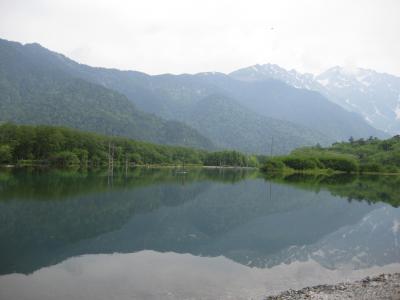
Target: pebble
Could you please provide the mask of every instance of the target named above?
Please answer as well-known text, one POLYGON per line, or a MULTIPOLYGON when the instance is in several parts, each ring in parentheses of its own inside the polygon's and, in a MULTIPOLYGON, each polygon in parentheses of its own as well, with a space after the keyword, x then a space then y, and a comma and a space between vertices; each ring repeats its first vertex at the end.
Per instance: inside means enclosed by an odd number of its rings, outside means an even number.
POLYGON ((400 273, 395 273, 393 274, 384 274, 374 277, 367 277, 359 281, 351 283, 341 283, 334 285, 320 285, 312 287, 307 287, 300 290, 288 290, 276 296, 268 296, 265 300, 291 300, 304 299, 327 300, 352 299, 373 300, 400 300, 400 273))

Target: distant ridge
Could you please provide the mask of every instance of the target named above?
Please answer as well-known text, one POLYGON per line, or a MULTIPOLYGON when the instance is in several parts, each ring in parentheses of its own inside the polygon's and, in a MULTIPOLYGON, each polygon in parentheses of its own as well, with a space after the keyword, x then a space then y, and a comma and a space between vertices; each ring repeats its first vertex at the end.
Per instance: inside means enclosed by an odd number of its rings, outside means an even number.
POLYGON ((61 54, 53 52, 37 44, 21 44, 0 39, 0 120, 34 124, 62 125, 107 134, 119 135, 162 144, 184 145, 207 149, 223 148, 234 149, 251 153, 267 153, 280 154, 287 153, 298 147, 318 144, 327 145, 335 141, 372 136, 385 137, 384 133, 372 127, 357 114, 347 111, 317 92, 296 88, 285 83, 283 79, 257 78, 250 80, 245 79, 246 72, 239 70, 228 75, 216 72, 175 75, 168 74, 152 76, 140 72, 92 67, 75 62, 61 54))
POLYGON ((280 80, 294 87, 302 89, 317 91, 333 102, 350 112, 355 112, 360 115, 369 124, 376 128, 385 132, 389 135, 400 134, 400 77, 384 73, 380 73, 369 69, 358 68, 350 70, 339 66, 333 67, 322 73, 314 76, 308 73, 301 73, 294 70, 286 70, 277 65, 269 64, 263 65, 255 65, 235 71, 230 74, 234 78, 245 81, 261 81, 275 79, 280 80))

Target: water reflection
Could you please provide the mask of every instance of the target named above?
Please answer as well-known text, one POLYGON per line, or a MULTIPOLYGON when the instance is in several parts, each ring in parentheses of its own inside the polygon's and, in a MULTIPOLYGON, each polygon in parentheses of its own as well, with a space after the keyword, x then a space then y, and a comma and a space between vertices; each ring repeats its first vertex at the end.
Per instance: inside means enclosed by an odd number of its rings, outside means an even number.
POLYGON ((195 169, 184 175, 171 170, 137 169, 127 175, 117 173, 111 187, 104 172, 89 173, 56 171, 9 171, 0 173, 0 274, 0 295, 7 295, 6 299, 24 299, 24 292, 39 299, 52 295, 59 299, 83 298, 108 299, 107 291, 119 298, 156 299, 201 297, 207 299, 226 298, 230 296, 257 297, 278 290, 323 282, 332 282, 398 268, 400 261, 400 210, 395 207, 399 202, 399 178, 395 177, 313 176, 279 176, 264 178, 254 171, 214 170, 195 169), (71 286, 77 287, 72 294, 65 294, 71 286), (34 294, 31 289, 39 289, 42 293, 34 294), (31 274, 26 276, 11 273, 31 274))
MULTIPOLYGON (((289 288, 297 288, 322 283, 331 283, 339 281, 356 279, 381 272, 382 268, 375 267, 359 270, 340 269, 336 270, 325 269, 316 262, 311 260, 304 262, 295 262, 288 265, 283 264, 267 269, 250 268, 233 262, 221 256, 210 258, 194 256, 190 254, 162 253, 147 250, 131 254, 109 254, 87 255, 71 258, 57 265, 39 270, 28 276, 17 274, 6 275, 0 278, 0 299, 37 300, 48 300, 57 299, 66 300, 91 299, 101 300, 118 299, 220 299, 263 299, 266 294, 275 294, 280 291, 289 288)), ((385 266, 385 272, 394 272, 399 270, 399 264, 385 266)))

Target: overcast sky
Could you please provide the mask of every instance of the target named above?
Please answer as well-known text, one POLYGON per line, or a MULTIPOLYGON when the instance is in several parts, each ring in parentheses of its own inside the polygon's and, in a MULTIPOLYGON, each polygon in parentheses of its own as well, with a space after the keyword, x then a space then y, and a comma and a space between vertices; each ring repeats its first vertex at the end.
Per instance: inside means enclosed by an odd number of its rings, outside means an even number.
POLYGON ((0 37, 24 43, 37 42, 49 49, 62 53, 79 62, 95 66, 112 67, 137 70, 152 74, 167 73, 192 73, 206 71, 229 72, 239 68, 259 63, 276 63, 286 68, 315 73, 336 65, 352 68, 357 66, 400 75, 400 0, 278 0, 274 1, 262 0, 125 0, 0 0, 0 37))

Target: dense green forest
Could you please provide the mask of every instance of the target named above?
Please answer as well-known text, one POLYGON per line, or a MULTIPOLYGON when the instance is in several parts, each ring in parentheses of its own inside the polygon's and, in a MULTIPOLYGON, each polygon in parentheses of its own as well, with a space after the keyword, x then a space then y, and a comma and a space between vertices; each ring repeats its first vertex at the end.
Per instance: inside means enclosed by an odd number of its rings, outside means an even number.
POLYGON ((141 111, 124 95, 100 85, 86 81, 70 74, 62 69, 63 61, 61 56, 54 56, 48 51, 35 44, 25 47, 19 44, 6 41, 0 39, 0 122, 11 122, 19 124, 32 125, 39 124, 43 125, 62 126, 109 135, 118 136, 160 144, 185 146, 211 150, 216 149, 212 142, 190 126, 177 121, 164 119, 141 111))
POLYGON ((264 171, 281 171, 286 170, 309 171, 322 170, 320 169, 339 171, 350 173, 360 172, 361 173, 396 173, 400 172, 400 136, 395 136, 389 139, 382 140, 372 137, 368 139, 360 139, 356 140, 351 137, 348 142, 333 143, 332 146, 326 148, 319 146, 299 148, 291 152, 291 155, 273 157, 265 159, 262 167, 264 171))
POLYGON ((252 156, 248 156, 236 151, 228 151, 210 152, 185 147, 158 145, 119 137, 110 137, 61 127, 20 125, 7 123, 0 126, 0 164, 45 164, 61 166, 79 165, 84 166, 101 166, 108 165, 111 158, 115 166, 124 165, 169 164, 167 165, 180 164, 212 165, 223 166, 257 166, 257 159, 252 156))

